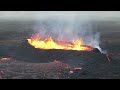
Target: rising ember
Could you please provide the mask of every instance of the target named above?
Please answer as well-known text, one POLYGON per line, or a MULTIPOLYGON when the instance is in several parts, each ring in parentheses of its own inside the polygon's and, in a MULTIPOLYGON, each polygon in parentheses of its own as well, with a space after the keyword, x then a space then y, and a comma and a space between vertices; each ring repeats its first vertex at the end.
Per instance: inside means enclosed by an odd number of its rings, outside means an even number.
POLYGON ((79 50, 89 51, 93 50, 93 48, 89 46, 84 45, 83 39, 82 41, 81 39, 75 40, 72 42, 71 43, 63 41, 58 41, 52 40, 54 39, 50 36, 45 37, 44 39, 42 38, 38 35, 35 35, 33 36, 29 39, 27 39, 29 44, 35 47, 35 48, 44 49, 56 49, 71 50, 76 50, 81 51, 79 50))

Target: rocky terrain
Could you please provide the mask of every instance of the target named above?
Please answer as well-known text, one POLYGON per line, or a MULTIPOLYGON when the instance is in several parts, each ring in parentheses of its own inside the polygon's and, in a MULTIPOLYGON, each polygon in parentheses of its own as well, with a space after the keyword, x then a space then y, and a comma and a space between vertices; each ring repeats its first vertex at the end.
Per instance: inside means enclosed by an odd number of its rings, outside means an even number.
POLYGON ((92 29, 99 31, 101 34, 101 42, 100 44, 103 49, 107 50, 108 54, 111 58, 110 57, 111 60, 109 61, 106 56, 99 53, 95 53, 91 54, 87 53, 79 55, 79 54, 67 54, 62 53, 64 57, 68 56, 62 60, 58 56, 57 60, 52 60, 51 58, 51 62, 34 62, 34 58, 33 60, 32 58, 33 62, 28 62, 30 61, 25 58, 19 58, 13 57, 13 53, 15 56, 15 51, 14 53, 15 48, 19 48, 23 43, 33 32, 33 27, 35 23, 34 21, 28 21, 24 22, 20 21, 0 21, 0 78, 3 79, 120 79, 120 39, 119 41, 120 35, 120 26, 118 21, 116 22, 111 21, 107 22, 107 21, 103 23, 101 20, 101 22, 95 21, 97 22, 93 22, 94 28, 92 29), (76 55, 75 57, 73 56, 76 55))

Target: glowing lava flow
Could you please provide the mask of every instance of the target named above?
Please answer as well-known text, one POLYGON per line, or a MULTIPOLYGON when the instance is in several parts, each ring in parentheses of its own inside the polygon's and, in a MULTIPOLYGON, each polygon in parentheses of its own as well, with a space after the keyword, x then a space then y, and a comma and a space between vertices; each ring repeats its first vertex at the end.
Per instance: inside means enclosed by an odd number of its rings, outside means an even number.
POLYGON ((51 36, 47 36, 45 39, 41 39, 39 35, 36 35, 34 36, 29 39, 27 39, 29 44, 35 47, 35 48, 44 49, 56 49, 71 50, 80 50, 89 51, 93 50, 93 48, 89 46, 84 45, 83 41, 79 39, 80 40, 76 40, 71 43, 66 42, 62 41, 54 41, 51 36))

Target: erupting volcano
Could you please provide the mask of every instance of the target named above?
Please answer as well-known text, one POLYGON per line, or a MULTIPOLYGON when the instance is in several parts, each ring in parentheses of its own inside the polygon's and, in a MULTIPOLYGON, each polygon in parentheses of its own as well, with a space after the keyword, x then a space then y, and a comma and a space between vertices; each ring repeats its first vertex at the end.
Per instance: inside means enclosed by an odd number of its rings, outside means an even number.
POLYGON ((89 51, 93 50, 93 47, 85 45, 84 44, 83 40, 79 39, 78 40, 74 40, 73 42, 57 41, 53 40, 53 38, 52 37, 48 35, 47 37, 43 38, 40 37, 39 34, 33 36, 29 39, 27 39, 28 43, 36 48, 41 49, 55 49, 70 50, 75 50, 82 51, 80 50, 85 51, 89 51))

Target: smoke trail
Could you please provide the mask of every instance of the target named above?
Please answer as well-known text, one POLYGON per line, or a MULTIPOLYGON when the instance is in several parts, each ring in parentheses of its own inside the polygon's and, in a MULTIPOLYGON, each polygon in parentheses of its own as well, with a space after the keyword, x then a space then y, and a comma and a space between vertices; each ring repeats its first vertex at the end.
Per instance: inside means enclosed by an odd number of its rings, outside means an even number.
POLYGON ((82 21, 78 20, 75 18, 71 20, 56 19, 55 17, 55 19, 51 19, 41 20, 39 23, 38 21, 34 29, 35 33, 40 33, 41 36, 44 37, 48 35, 52 36, 54 40, 62 40, 70 42, 77 39, 81 39, 83 40, 85 45, 88 45, 99 49, 101 53, 106 53, 104 52, 103 52, 99 45, 100 43, 100 33, 96 31, 93 30, 92 23, 91 21, 82 21))

